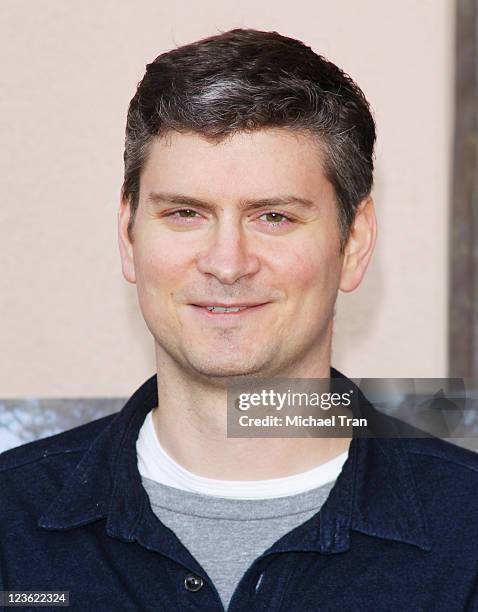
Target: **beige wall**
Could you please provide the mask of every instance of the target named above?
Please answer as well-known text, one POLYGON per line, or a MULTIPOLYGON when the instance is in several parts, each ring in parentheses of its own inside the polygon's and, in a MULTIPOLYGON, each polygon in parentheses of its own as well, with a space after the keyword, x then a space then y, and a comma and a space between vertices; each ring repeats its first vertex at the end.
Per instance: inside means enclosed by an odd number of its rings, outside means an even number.
POLYGON ((301 39, 351 73, 365 91, 375 110, 379 131, 375 193, 380 225, 378 247, 368 277, 358 292, 339 297, 333 364, 352 376, 446 376, 447 230, 452 100, 453 0, 299 0, 294 3, 268 0, 167 2, 159 0, 127 1, 2 0, 0 7, 1 90, 0 119, 2 128, 0 229, 2 285, 0 296, 0 397, 42 396, 47 397, 129 395, 154 369, 152 341, 138 312, 134 288, 122 279, 116 240, 116 214, 122 175, 122 146, 127 105, 148 61, 166 49, 233 27, 246 26, 278 31, 301 39))

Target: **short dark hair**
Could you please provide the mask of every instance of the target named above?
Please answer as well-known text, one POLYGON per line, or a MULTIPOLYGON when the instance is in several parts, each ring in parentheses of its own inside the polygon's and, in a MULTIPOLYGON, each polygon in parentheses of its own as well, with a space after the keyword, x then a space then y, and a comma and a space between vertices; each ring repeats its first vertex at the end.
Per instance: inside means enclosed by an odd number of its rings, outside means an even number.
POLYGON ((352 79, 334 64, 316 53, 300 41, 271 32, 248 29, 235 29, 178 48, 162 54, 146 67, 146 71, 129 106, 127 119, 124 158, 125 166, 123 196, 130 203, 131 213, 128 234, 133 239, 133 224, 139 200, 140 179, 153 138, 172 130, 196 133, 217 142, 236 132, 278 127, 311 133, 316 136, 323 152, 324 173, 335 189, 342 250, 345 245, 358 204, 369 195, 373 184, 373 151, 376 137, 374 120, 364 94, 352 79))

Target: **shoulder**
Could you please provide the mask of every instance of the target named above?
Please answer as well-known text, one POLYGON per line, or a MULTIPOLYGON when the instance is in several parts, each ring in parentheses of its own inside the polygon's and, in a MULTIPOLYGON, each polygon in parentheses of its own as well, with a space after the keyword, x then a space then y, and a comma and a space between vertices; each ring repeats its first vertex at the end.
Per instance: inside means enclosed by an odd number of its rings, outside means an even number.
POLYGON ((96 438, 111 422, 117 416, 117 412, 63 432, 10 449, 0 454, 0 479, 7 476, 10 472, 25 469, 33 470, 41 466, 46 459, 55 460, 59 463, 63 461, 70 464, 76 463, 91 445, 96 438))
POLYGON ((446 471, 451 470, 468 474, 472 478, 478 478, 478 453, 476 452, 439 438, 415 438, 404 440, 407 452, 413 462, 426 461, 435 465, 436 469, 446 471))
POLYGON ((416 490, 429 512, 442 522, 444 526, 449 525, 449 520, 453 521, 456 527, 460 524, 469 526, 473 525, 469 532, 470 537, 472 531, 478 538, 478 453, 438 438, 403 439, 407 451, 407 455, 410 468, 409 474, 414 483, 416 490))
POLYGON ((55 435, 16 447, 0 454, 0 539, 5 542, 12 525, 21 525, 24 533, 32 535, 36 530, 37 521, 64 486, 97 437, 108 427, 116 415, 110 415, 55 435))

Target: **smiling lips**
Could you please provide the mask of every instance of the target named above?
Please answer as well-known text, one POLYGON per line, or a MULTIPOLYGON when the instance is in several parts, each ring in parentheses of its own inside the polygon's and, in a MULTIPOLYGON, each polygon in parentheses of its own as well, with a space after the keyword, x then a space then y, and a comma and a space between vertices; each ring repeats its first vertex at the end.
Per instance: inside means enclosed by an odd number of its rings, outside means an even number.
POLYGON ((246 306, 240 307, 232 307, 212 306, 206 306, 207 310, 210 312, 226 313, 227 312, 238 312, 247 308, 246 306))
POLYGON ((245 310, 251 309, 255 307, 264 305, 264 303, 248 303, 231 304, 207 303, 209 304, 201 303, 193 304, 193 306, 199 307, 205 310, 209 313, 214 314, 231 314, 238 313, 245 310))

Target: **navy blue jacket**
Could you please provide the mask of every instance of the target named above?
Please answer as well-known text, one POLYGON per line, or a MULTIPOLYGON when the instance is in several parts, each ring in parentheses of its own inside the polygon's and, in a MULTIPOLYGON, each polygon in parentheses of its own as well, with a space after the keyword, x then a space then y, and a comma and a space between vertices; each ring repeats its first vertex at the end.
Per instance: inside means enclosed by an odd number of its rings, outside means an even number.
MULTIPOLYGON (((316 515, 278 540, 253 563, 239 583, 228 609, 232 612, 316 612, 321 611, 426 612, 478 610, 478 455, 438 439, 353 438, 345 465, 324 505, 316 515)), ((171 530, 161 523, 152 511, 137 468, 136 439, 147 412, 158 404, 155 375, 132 396, 121 412, 54 436, 18 447, 0 455, 0 590, 62 590, 70 592, 70 609, 81 611, 121 611, 144 610, 174 612, 219 612, 223 610, 218 593, 205 572, 171 530)))

